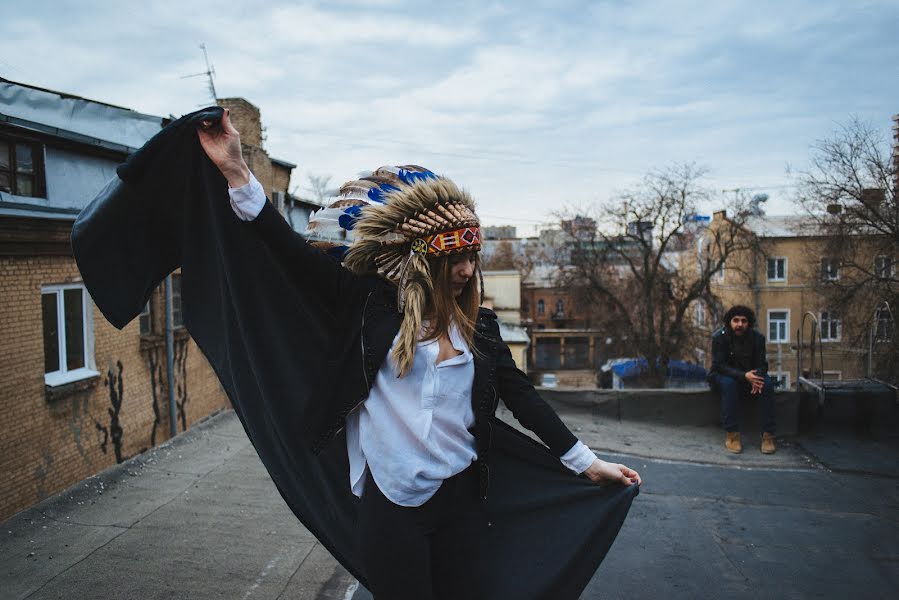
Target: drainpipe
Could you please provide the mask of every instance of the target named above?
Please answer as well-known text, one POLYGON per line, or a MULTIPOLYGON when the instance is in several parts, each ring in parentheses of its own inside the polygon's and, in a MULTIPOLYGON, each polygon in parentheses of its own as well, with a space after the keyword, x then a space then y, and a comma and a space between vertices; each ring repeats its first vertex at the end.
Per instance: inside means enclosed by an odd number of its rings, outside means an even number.
POLYGON ((171 274, 164 279, 165 313, 165 331, 166 353, 167 384, 169 405, 170 437, 173 438, 177 433, 176 410, 174 386, 173 343, 172 293, 171 274))

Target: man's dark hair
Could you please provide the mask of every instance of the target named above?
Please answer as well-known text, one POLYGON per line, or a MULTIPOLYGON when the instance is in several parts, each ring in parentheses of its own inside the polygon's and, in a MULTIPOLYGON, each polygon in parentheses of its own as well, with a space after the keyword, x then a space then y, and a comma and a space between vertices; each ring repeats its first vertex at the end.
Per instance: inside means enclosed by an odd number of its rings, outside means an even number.
POLYGON ((749 325, 749 329, 755 328, 756 318, 754 311, 749 307, 742 305, 737 305, 730 308, 724 315, 724 325, 728 330, 732 329, 730 324, 732 319, 737 316, 743 316, 747 318, 749 325))

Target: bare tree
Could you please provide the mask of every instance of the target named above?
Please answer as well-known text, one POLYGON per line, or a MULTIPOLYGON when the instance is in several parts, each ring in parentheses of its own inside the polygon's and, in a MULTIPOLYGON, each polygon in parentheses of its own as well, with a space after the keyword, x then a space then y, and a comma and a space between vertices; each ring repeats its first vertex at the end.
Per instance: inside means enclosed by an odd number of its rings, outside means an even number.
POLYGON ((493 251, 487 259, 483 261, 482 269, 486 270, 509 270, 518 268, 516 261, 516 252, 509 240, 502 240, 496 246, 493 251))
POLYGON ((708 227, 699 227, 693 219, 702 203, 710 199, 709 192, 699 184, 706 172, 692 163, 650 172, 635 189, 620 196, 615 203, 597 210, 596 228, 584 227, 584 220, 570 219, 562 220, 573 241, 566 284, 577 287, 596 307, 601 307, 605 324, 617 324, 620 336, 627 336, 629 349, 648 361, 647 383, 656 386, 663 385, 669 359, 678 357, 698 335, 689 314, 698 301, 712 309, 717 302, 710 288, 711 279, 723 268, 729 256, 753 243, 741 227, 747 211, 733 200, 733 217, 714 222, 708 227))
POLYGON ((331 194, 329 187, 331 179, 331 175, 317 175, 311 173, 307 175, 307 184, 305 191, 310 194, 311 198, 319 204, 323 205, 325 201, 331 194))
MULTIPOLYGON (((799 186, 800 202, 822 234, 822 259, 817 287, 828 307, 842 315, 843 335, 854 347, 867 349, 877 308, 886 300, 899 317, 899 274, 896 263, 899 258, 899 205, 897 199, 899 151, 891 155, 889 135, 854 117, 828 137, 813 144, 808 168, 796 173, 799 186)), ((877 344, 878 372, 895 380, 899 359, 899 340, 890 330, 895 329, 888 314, 881 314, 880 337, 877 344)))

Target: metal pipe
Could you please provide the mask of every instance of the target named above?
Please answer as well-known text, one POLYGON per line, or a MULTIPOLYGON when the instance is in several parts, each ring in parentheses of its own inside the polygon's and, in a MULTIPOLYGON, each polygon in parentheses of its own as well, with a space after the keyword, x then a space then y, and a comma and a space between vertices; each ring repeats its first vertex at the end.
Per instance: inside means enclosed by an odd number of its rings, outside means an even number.
POLYGON ((174 386, 173 343, 172 291, 171 273, 164 279, 165 313, 165 332, 166 354, 167 384, 169 404, 170 437, 174 437, 177 433, 176 408, 174 386))

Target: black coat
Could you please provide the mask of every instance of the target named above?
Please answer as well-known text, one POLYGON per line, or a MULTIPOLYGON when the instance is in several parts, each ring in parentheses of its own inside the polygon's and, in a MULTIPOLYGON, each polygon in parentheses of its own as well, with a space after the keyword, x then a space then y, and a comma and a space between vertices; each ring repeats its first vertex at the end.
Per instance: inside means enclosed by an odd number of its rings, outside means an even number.
MULTIPOLYGON (((166 127, 118 169, 118 175, 78 217, 71 234, 75 258, 93 300, 111 323, 121 329, 139 313, 155 287, 169 272, 181 266, 184 324, 216 373, 261 460, 284 499, 296 516, 354 576, 365 582, 365 566, 359 559, 355 530, 358 501, 350 490, 346 446, 341 427, 350 409, 363 400, 399 326, 399 317, 386 284, 373 277, 355 277, 303 243, 268 203, 254 222, 240 222, 229 205, 225 180, 200 148, 195 130, 201 120, 220 120, 222 109, 210 108, 183 117, 166 127)), ((575 440, 514 366, 490 311, 480 312, 475 346, 485 355, 476 360, 472 399, 476 413, 476 437, 484 485, 489 469, 490 495, 466 526, 434 541, 436 589, 454 598, 578 598, 613 541, 638 490, 635 486, 597 486, 565 469, 557 459, 575 440), (523 423, 538 432, 549 448, 514 430, 492 415, 500 396, 523 423)))
MULTIPOLYGON (((722 327, 712 335, 712 364, 710 370, 710 375, 719 374, 734 378, 740 382, 745 382, 745 371, 737 367, 737 363, 734 350, 733 335, 726 327, 722 327)), ((753 343, 751 362, 752 367, 764 375, 768 373, 768 364, 766 356, 766 340, 764 335, 754 329, 749 329, 745 335, 750 335, 753 343)))

